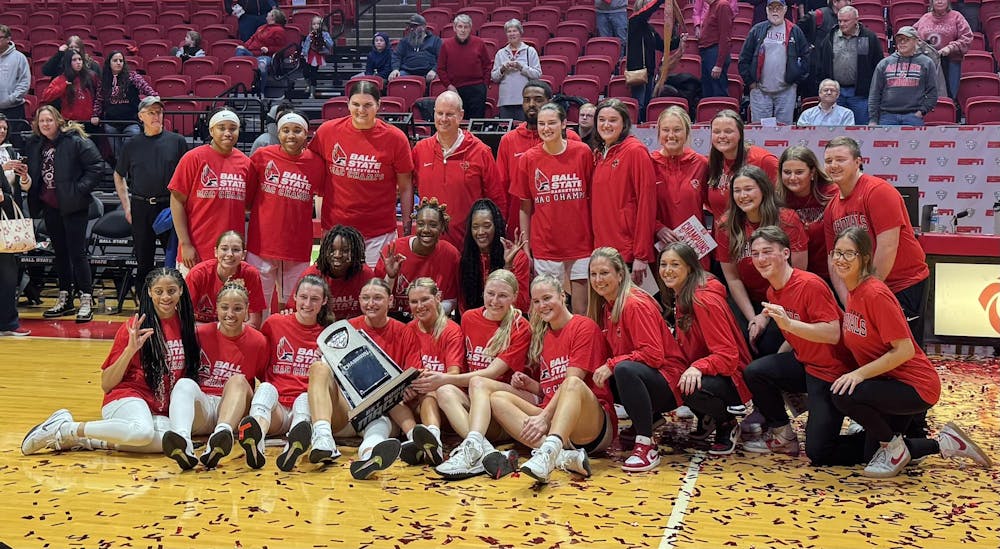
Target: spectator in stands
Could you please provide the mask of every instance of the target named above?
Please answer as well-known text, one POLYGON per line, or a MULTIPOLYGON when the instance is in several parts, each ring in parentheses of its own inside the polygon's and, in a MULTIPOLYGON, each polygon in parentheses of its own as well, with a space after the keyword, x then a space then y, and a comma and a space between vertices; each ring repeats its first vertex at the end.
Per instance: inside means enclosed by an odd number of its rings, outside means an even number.
POLYGON ((523 27, 518 19, 510 19, 504 26, 508 40, 508 44, 496 52, 491 75, 492 80, 499 83, 499 95, 498 99, 499 117, 517 120, 526 120, 523 105, 522 92, 529 80, 539 78, 541 74, 540 60, 536 50, 522 41, 523 27))
POLYGON ((89 55, 81 37, 77 35, 72 35, 67 38, 65 43, 61 45, 56 53, 43 65, 42 72, 44 76, 55 78, 64 73, 64 59, 68 50, 74 50, 78 52, 83 56, 86 66, 93 72, 99 74, 101 70, 100 64, 92 58, 89 55))
POLYGON ((823 80, 819 86, 819 104, 809 108, 802 112, 797 122, 798 126, 849 126, 855 124, 854 115, 850 109, 837 104, 840 93, 840 86, 837 81, 829 78, 823 80))
POLYGON ((68 54, 63 57, 64 61, 63 73, 55 78, 44 91, 40 99, 42 104, 51 104, 57 108, 65 119, 89 123, 94 115, 95 105, 100 93, 100 74, 92 71, 85 63, 83 54, 75 50, 68 50, 68 54))
POLYGON ((115 50, 107 57, 102 75, 102 83, 99 95, 96 99, 93 116, 90 121, 96 128, 104 118, 112 122, 103 124, 103 132, 110 134, 118 133, 126 136, 123 140, 117 137, 111 140, 114 156, 117 158, 123 144, 141 132, 137 119, 140 97, 159 96, 139 72, 130 69, 123 53, 115 50))
POLYGON ((627 8, 628 0, 595 0, 596 18, 596 25, 598 36, 605 37, 612 37, 616 38, 620 41, 622 50, 618 58, 623 58, 628 34, 628 21, 627 8))
POLYGON ((249 40, 258 29, 266 23, 266 16, 272 9, 277 8, 277 2, 274 0, 224 0, 224 12, 230 13, 238 18, 238 35, 240 40, 245 41, 249 40))
POLYGON ((869 121, 868 98, 875 69, 883 55, 882 43, 876 34, 860 23, 857 9, 852 6, 844 6, 837 12, 838 28, 831 31, 823 41, 818 44, 813 71, 816 79, 835 79, 840 85, 839 105, 849 108, 853 112, 855 124, 867 125, 869 121))
POLYGON ((381 32, 376 32, 372 40, 372 48, 367 56, 364 75, 375 75, 382 78, 383 82, 388 80, 392 70, 392 52, 389 46, 390 42, 388 34, 381 32))
POLYGON ((449 90, 457 92, 467 109, 466 114, 469 119, 484 117, 488 83, 491 75, 492 59, 483 40, 472 34, 472 20, 467 14, 460 14, 452 21, 456 36, 443 41, 438 62, 438 78, 449 90))
POLYGON ((588 102, 579 107, 578 116, 578 128, 580 137, 585 143, 589 143, 594 131, 594 118, 596 110, 596 106, 592 103, 588 102))
POLYGON ((703 20, 698 41, 699 54, 701 59, 702 97, 728 97, 728 84, 727 73, 730 62, 730 58, 733 11, 729 4, 736 0, 704 0, 709 6, 708 11, 703 20))
POLYGON ((252 144, 250 154, 252 155, 260 148, 266 146, 279 144, 277 121, 285 114, 294 110, 294 106, 291 102, 283 101, 280 103, 275 103, 270 109, 267 116, 266 131, 257 137, 252 144))
POLYGON ((894 37, 897 50, 881 61, 876 67, 869 96, 869 113, 870 125, 900 125, 923 126, 923 117, 935 107, 938 99, 937 70, 932 59, 916 52, 919 35, 913 26, 904 26, 897 31, 894 37))
POLYGON ((303 75, 308 80, 307 97, 313 97, 317 83, 317 75, 319 67, 325 66, 325 55, 331 54, 334 42, 332 37, 325 27, 322 17, 316 16, 311 19, 310 31, 303 40, 301 49, 304 58, 303 75))
MULTIPOLYGON (((813 46, 811 62, 814 67, 819 46, 838 25, 837 13, 843 7, 851 4, 852 0, 829 0, 829 3, 822 2, 824 5, 806 12, 798 21, 798 25, 805 35, 808 42, 813 46)), ((799 92, 802 97, 816 96, 819 81, 813 72, 799 87, 799 92)))
POLYGON ((775 118, 778 123, 791 125, 794 121, 794 113, 797 95, 797 84, 808 75, 809 67, 807 62, 810 47, 802 30, 784 18, 787 9, 786 0, 770 0, 767 6, 767 21, 759 23, 750 30, 739 57, 739 73, 749 88, 751 120, 754 124, 765 118, 775 118))
POLYGON ((55 253, 55 266, 59 283, 59 292, 55 305, 43 313, 44 318, 56 318, 76 313, 76 322, 89 322, 92 318, 92 275, 87 253, 87 235, 88 213, 93 198, 91 193, 100 181, 103 165, 100 154, 79 123, 66 121, 53 105, 44 105, 38 109, 32 122, 33 134, 26 146, 29 180, 39 183, 29 188, 28 203, 32 217, 43 219, 55 253), (79 311, 74 306, 73 288, 81 293, 79 311))
MULTIPOLYGON (((695 38, 700 38, 703 26, 708 15, 710 4, 709 0, 692 0, 693 10, 691 19, 694 27, 695 38)), ((734 0, 729 2, 733 18, 735 18, 739 11, 737 3, 734 0)))
POLYGON ((202 37, 197 31, 191 30, 185 34, 185 38, 179 46, 172 49, 172 53, 177 57, 184 61, 193 57, 201 57, 207 55, 202 48, 202 37))
POLYGON ((971 0, 967 1, 963 0, 956 1, 952 0, 950 3, 953 9, 963 15, 970 26, 973 32, 982 32, 980 13, 981 2, 976 0, 971 0))
POLYGON ((425 17, 415 14, 410 17, 403 37, 392 52, 392 71, 389 75, 389 81, 398 76, 423 76, 429 83, 437 77, 438 56, 443 43, 440 38, 427 29, 425 17))
POLYGON ((961 13, 951 10, 948 0, 930 0, 931 11, 923 15, 914 25, 920 38, 936 49, 941 61, 940 65, 943 70, 947 85, 947 90, 938 90, 940 94, 946 91, 949 97, 956 100, 961 76, 962 57, 969 50, 973 37, 972 29, 961 13))
POLYGON ((236 48, 235 56, 252 56, 257 58, 260 75, 260 90, 261 96, 265 94, 268 72, 273 56, 287 46, 285 32, 286 17, 280 9, 274 9, 267 13, 265 25, 261 26, 245 44, 236 48))
POLYGON ((239 136, 240 118, 232 111, 224 108, 214 112, 209 121, 209 131, 212 138, 211 143, 197 147, 187 152, 181 159, 168 186, 171 195, 170 204, 174 227, 179 243, 178 259, 184 264, 177 267, 185 273, 201 261, 214 257, 214 246, 219 235, 230 229, 244 235, 246 202, 246 183, 250 178, 250 161, 243 152, 235 148, 239 136))
POLYGON ((656 56, 657 51, 663 51, 663 39, 649 23, 650 18, 663 4, 665 0, 640 0, 635 3, 636 8, 628 18, 628 33, 626 53, 626 71, 646 70, 646 78, 644 83, 634 85, 630 87, 632 97, 638 101, 639 120, 635 123, 643 122, 646 105, 651 98, 658 67, 656 56))
POLYGON ((25 125, 26 116, 24 98, 31 86, 31 73, 30 66, 25 55, 17 50, 11 39, 11 30, 5 25, 0 25, 0 113, 6 117, 11 140, 16 145, 23 144, 19 133, 25 125))
MULTIPOLYGON (((32 181, 28 173, 28 166, 19 159, 11 159, 17 156, 12 150, 7 140, 9 135, 9 123, 6 117, 0 112, 0 207, 9 219, 15 218, 15 204, 20 209, 22 204, 21 193, 30 190, 32 181)), ((0 253, 0 336, 27 336, 31 331, 20 327, 17 308, 17 290, 19 283, 17 254, 0 253)))
POLYGON ((441 204, 447 205, 451 218, 448 230, 441 235, 442 239, 461 249, 465 236, 467 221, 472 205, 481 198, 491 198, 503 211, 507 204, 506 190, 502 186, 491 148, 472 133, 459 127, 463 116, 463 100, 456 91, 445 91, 436 98, 434 109, 434 123, 436 131, 433 137, 421 140, 412 148, 415 170, 415 183, 421 198, 437 198, 441 204))
POLYGON ((187 143, 183 136, 164 129, 163 116, 164 105, 158 96, 148 96, 139 103, 137 115, 143 126, 143 132, 125 144, 118 159, 114 174, 115 188, 127 220, 131 226, 133 237, 133 248, 137 262, 136 295, 143 295, 143 285, 149 272, 153 271, 156 246, 158 237, 162 248, 167 249, 170 230, 159 236, 153 228, 154 222, 163 210, 170 207, 170 193, 167 187, 180 160, 187 150, 187 143))

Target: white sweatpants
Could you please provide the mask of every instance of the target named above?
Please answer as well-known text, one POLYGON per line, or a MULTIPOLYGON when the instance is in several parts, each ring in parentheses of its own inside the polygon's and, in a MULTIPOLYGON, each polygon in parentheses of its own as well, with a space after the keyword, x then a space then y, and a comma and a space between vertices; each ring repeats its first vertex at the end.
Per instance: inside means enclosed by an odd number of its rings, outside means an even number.
POLYGON ((136 397, 127 397, 110 402, 102 408, 102 420, 86 422, 84 428, 84 437, 114 445, 116 450, 128 452, 145 453, 162 453, 162 436, 169 428, 169 420, 166 416, 153 415, 145 401, 136 397))
POLYGON ((262 257, 248 252, 246 261, 259 270, 266 307, 261 319, 266 319, 271 311, 272 295, 277 284, 279 303, 279 310, 287 303, 294 289, 295 285, 309 266, 309 262, 298 262, 262 257))
POLYGON ((181 378, 175 384, 171 393, 169 411, 169 421, 171 430, 190 440, 192 435, 203 435, 212 433, 218 422, 218 411, 222 400, 221 396, 205 394, 197 383, 189 378, 181 378))

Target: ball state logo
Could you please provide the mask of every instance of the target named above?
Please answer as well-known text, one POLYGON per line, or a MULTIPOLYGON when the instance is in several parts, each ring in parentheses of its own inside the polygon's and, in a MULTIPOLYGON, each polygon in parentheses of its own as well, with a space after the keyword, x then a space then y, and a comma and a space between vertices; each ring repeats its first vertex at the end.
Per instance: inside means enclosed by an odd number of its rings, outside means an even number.
POLYGON ((987 314, 990 324, 994 331, 1000 334, 1000 282, 993 282, 985 287, 979 297, 979 301, 984 310, 987 314))
POLYGON ((212 188, 217 187, 219 182, 217 174, 212 170, 210 166, 206 164, 203 168, 200 179, 201 185, 206 188, 212 188))
POLYGON ((550 180, 540 169, 536 168, 535 173, 535 185, 538 192, 548 192, 550 189, 550 180))
POLYGON ((295 357, 295 350, 284 335, 279 340, 276 350, 276 359, 280 361, 292 361, 295 357))
POLYGON ((211 369, 211 362, 207 354, 203 348, 200 352, 199 361, 199 377, 206 377, 210 375, 211 369))
POLYGON ((264 176, 265 181, 274 184, 278 184, 280 179, 280 172, 277 168, 273 160, 268 161, 265 167, 264 176))
POLYGON ((208 321, 214 320, 216 316, 215 310, 215 306, 212 302, 211 298, 207 295, 205 295, 200 298, 195 310, 196 317, 200 319, 202 318, 209 319, 208 321))
POLYGON ((347 156, 343 149, 339 143, 335 143, 332 150, 331 155, 331 161, 333 165, 346 168, 347 164, 347 156))

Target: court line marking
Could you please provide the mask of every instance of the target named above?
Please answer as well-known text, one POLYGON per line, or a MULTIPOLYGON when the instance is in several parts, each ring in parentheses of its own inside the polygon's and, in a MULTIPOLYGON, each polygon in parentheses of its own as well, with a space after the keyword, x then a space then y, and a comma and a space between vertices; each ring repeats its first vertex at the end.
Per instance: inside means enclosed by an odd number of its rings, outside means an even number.
POLYGON ((685 475, 684 481, 679 491, 666 527, 659 545, 659 549, 674 549, 676 536, 682 526, 685 514, 699 476, 701 463, 706 459, 707 455, 705 451, 698 451, 692 457, 685 475))

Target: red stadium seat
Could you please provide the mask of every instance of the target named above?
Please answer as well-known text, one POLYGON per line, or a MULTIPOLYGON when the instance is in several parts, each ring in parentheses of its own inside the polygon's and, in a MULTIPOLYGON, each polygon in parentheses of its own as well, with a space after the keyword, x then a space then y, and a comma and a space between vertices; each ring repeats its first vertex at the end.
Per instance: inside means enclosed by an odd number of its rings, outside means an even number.
POLYGON ((498 7, 493 10, 489 21, 503 24, 512 19, 520 19, 524 16, 520 9, 509 7, 498 7))
POLYGON ((127 28, 133 28, 144 25, 157 24, 164 27, 163 21, 157 18, 152 12, 146 11, 129 11, 123 16, 119 13, 114 13, 116 20, 98 25, 96 14, 93 20, 93 25, 98 28, 107 24, 117 24, 122 21, 127 28))
POLYGON ((962 72, 966 74, 977 73, 992 73, 996 72, 993 57, 988 53, 984 51, 970 51, 962 57, 962 72))
POLYGON ((211 56, 203 56, 201 57, 193 57, 183 62, 182 74, 191 76, 194 82, 203 77, 220 75, 220 64, 218 58, 211 56))
POLYGON ((127 29, 122 25, 108 25, 108 26, 97 28, 94 36, 103 43, 106 44, 112 41, 127 39, 125 37, 129 35, 127 29))
POLYGON ((257 78, 258 72, 258 64, 256 59, 252 57, 229 57, 222 62, 221 69, 221 74, 229 76, 234 84, 241 83, 248 89, 252 88, 257 78))
POLYGON ((618 59, 621 51, 621 44, 617 38, 600 37, 596 37, 588 40, 583 51, 585 55, 603 55, 612 59, 618 59))
POLYGON ((506 45, 508 42, 502 22, 489 22, 491 23, 486 23, 480 27, 477 34, 481 38, 485 40, 492 40, 498 44, 506 45))
POLYGON ((335 97, 328 100, 322 105, 321 115, 324 120, 329 120, 349 116, 348 101, 348 97, 335 97))
POLYGON ((631 97, 625 96, 620 97, 614 97, 614 99, 617 99, 625 103, 628 112, 630 117, 631 122, 634 124, 638 124, 638 117, 639 105, 637 100, 631 97))
POLYGON ((928 113, 923 118, 924 124, 928 126, 939 125, 955 125, 957 120, 957 115, 955 103, 949 98, 945 97, 939 97, 936 106, 928 113))
POLYGON ((200 32, 203 44, 212 44, 222 40, 227 40, 235 38, 233 31, 230 27, 220 24, 213 24, 202 27, 200 32))
POLYGON ((551 29, 542 23, 526 22, 522 25, 524 29, 523 38, 525 41, 533 44, 537 51, 542 51, 548 41, 551 37, 551 29))
POLYGON ((592 28, 581 21, 575 20, 567 20, 559 25, 555 32, 555 37, 560 38, 575 38, 579 44, 585 44, 591 36, 592 32, 592 28))
POLYGON ((671 106, 678 106, 682 108, 688 113, 689 107, 687 99, 682 97, 658 97, 650 100, 646 108, 646 121, 655 123, 662 112, 671 106))
MULTIPOLYGON (((93 14, 91 18, 91 24, 93 28, 102 28, 109 25, 120 24, 123 20, 122 14, 109 11, 101 11, 93 14)), ((140 24, 149 24, 153 22, 150 20, 140 24)))
POLYGON ((169 11, 160 13, 155 17, 156 22, 167 28, 169 28, 182 25, 189 26, 187 20, 187 13, 178 11, 169 11))
POLYGON ((176 75, 181 73, 181 62, 180 58, 173 56, 155 57, 146 62, 146 74, 149 81, 154 82, 164 76, 176 75))
POLYGON ((418 76, 400 76, 388 83, 387 88, 387 95, 403 99, 403 108, 401 112, 405 112, 409 111, 415 101, 420 98, 426 95, 427 84, 425 78, 418 76))
POLYGON ((435 98, 442 93, 448 89, 439 78, 435 78, 430 84, 429 89, 429 97, 435 98))
POLYGON ((731 37, 746 38, 752 25, 752 21, 749 19, 743 19, 737 18, 732 21, 731 33, 731 37))
POLYGON ((183 75, 173 75, 162 77, 156 80, 153 87, 161 94, 161 97, 181 97, 189 95, 191 90, 191 77, 183 75))
POLYGON ((970 97, 965 108, 966 124, 973 125, 995 125, 1000 124, 1000 98, 994 97, 970 97))
POLYGON ((403 97, 385 96, 380 99, 379 110, 381 112, 402 113, 409 112, 413 105, 411 102, 408 108, 403 97))
POLYGON ((454 16, 450 10, 439 7, 434 7, 423 10, 421 14, 426 20, 428 25, 432 26, 436 29, 441 29, 452 22, 454 16))
POLYGON ((34 27, 29 29, 30 39, 33 42, 54 41, 58 42, 65 38, 62 26, 56 25, 55 26, 39 27, 34 27))
POLYGON ((697 106, 696 115, 696 123, 705 123, 710 122, 718 112, 726 109, 730 109, 739 112, 739 102, 733 98, 713 97, 701 99, 697 106))
POLYGON ((170 56, 171 44, 164 40, 152 40, 143 42, 138 45, 138 54, 147 59, 151 59, 164 56, 170 56))
POLYGON ((543 24, 549 29, 556 29, 559 25, 562 18, 562 14, 559 8, 549 5, 539 5, 528 11, 526 18, 528 22, 538 22, 543 24))
POLYGON ((910 25, 927 12, 927 3, 920 0, 893 0, 889 5, 889 20, 894 30, 906 25, 910 25))
POLYGON ((185 38, 188 32, 195 29, 189 25, 185 24, 168 26, 164 24, 165 31, 164 35, 166 40, 170 43, 176 45, 180 44, 185 38))
POLYGON ((593 33, 596 27, 596 11, 593 5, 575 5, 567 9, 565 15, 566 22, 577 21, 584 23, 587 27, 589 33, 593 33))
POLYGON ((995 73, 964 73, 961 78, 957 98, 958 104, 962 106, 963 110, 968 99, 972 97, 989 96, 1000 96, 1000 77, 995 73))
POLYGON ((162 40, 164 33, 162 26, 158 25, 143 25, 131 28, 131 37, 138 45, 148 41, 157 41, 162 40))
POLYGON ((563 82, 561 91, 564 95, 582 97, 586 99, 590 102, 596 104, 601 93, 605 87, 601 85, 598 77, 591 75, 576 75, 567 77, 563 82))
POLYGON ((597 77, 603 90, 609 82, 614 70, 614 62, 611 58, 604 56, 582 56, 577 59, 575 70, 575 75, 593 75, 597 77))
POLYGON ((697 55, 684 54, 671 71, 672 74, 689 74, 697 78, 701 78, 701 57, 697 55))
POLYGON ((557 85, 561 84, 570 73, 570 64, 566 57, 561 55, 544 55, 539 58, 540 60, 542 74, 553 78, 557 85))
POLYGON ((44 27, 52 27, 59 24, 58 17, 57 15, 51 12, 41 11, 34 11, 27 16, 26 24, 29 28, 44 27))
POLYGON ((82 26, 89 26, 91 23, 91 16, 89 12, 83 11, 76 11, 72 12, 66 12, 61 14, 59 18, 59 22, 63 27, 82 26))
POLYGON ((362 81, 370 81, 376 84, 380 90, 384 89, 384 82, 382 78, 376 75, 363 75, 352 77, 345 85, 345 95, 355 82, 362 81))
POLYGON ((625 76, 613 76, 609 82, 607 89, 607 97, 630 97, 631 89, 626 83, 625 76))
POLYGON ((564 37, 556 37, 550 39, 546 44, 544 51, 544 55, 549 56, 562 56, 567 60, 570 67, 573 67, 573 62, 581 53, 581 49, 580 42, 574 38, 564 37))
POLYGON ((189 18, 189 23, 196 28, 203 28, 209 25, 219 24, 223 23, 222 13, 214 10, 203 10, 192 13, 189 18))
POLYGON ((193 94, 197 97, 221 97, 225 95, 233 85, 232 79, 226 75, 218 75, 214 76, 204 76, 194 81, 193 94))
POLYGON ((734 99, 738 102, 742 99, 745 85, 741 77, 737 76, 728 76, 727 79, 728 82, 727 87, 728 93, 730 98, 734 99))

